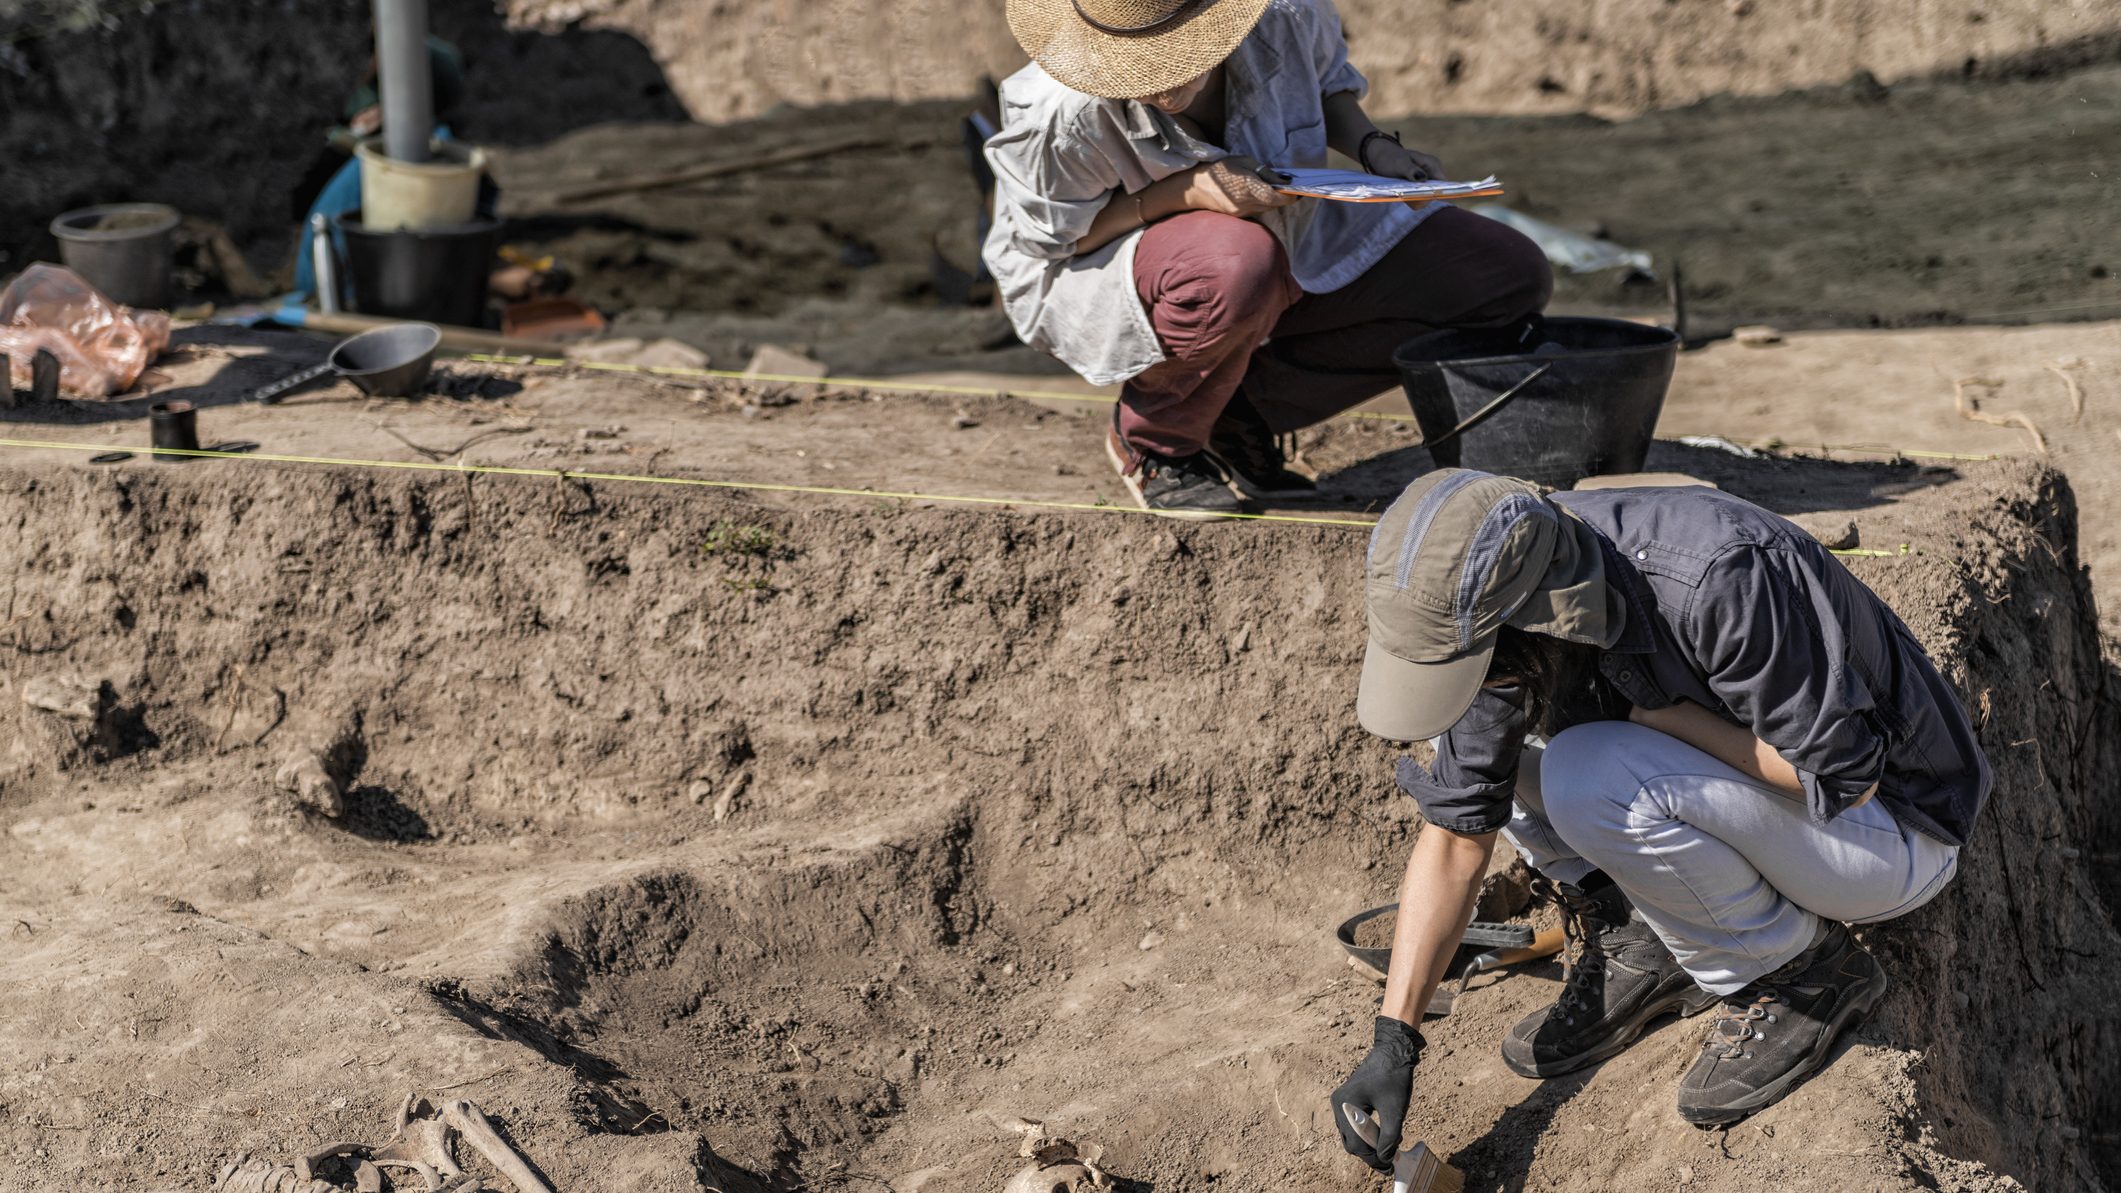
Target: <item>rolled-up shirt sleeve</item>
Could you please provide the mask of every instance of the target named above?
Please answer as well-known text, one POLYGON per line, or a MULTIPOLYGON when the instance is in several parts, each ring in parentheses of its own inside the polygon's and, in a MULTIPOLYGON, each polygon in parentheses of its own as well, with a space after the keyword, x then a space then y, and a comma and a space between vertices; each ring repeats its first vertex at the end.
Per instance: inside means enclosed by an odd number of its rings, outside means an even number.
POLYGON ((996 177, 996 218, 1014 251, 1041 260, 1064 260, 1075 255, 1079 243, 1121 182, 1111 162, 1081 133, 1063 123, 1058 128, 1028 124, 1006 127, 986 143, 985 155, 996 177))
POLYGON ((1434 764, 1425 766, 1411 758, 1400 759, 1396 776, 1399 789, 1415 799, 1425 822, 1457 834, 1478 835, 1502 829, 1511 819, 1518 765, 1526 729, 1525 717, 1513 689, 1483 689, 1458 723, 1436 740, 1434 764))
POLYGON ((1850 660, 1850 645, 1821 585, 1808 582, 1804 569, 1817 564, 1784 550, 1744 548, 1725 554, 1702 589, 1715 595, 1690 618, 1696 656, 1707 671, 1708 686, 1739 720, 1797 770, 1812 820, 1822 824, 1848 809, 1882 778, 1890 744, 1880 727, 1875 698, 1850 660))
POLYGON ((1322 97, 1351 92, 1359 101, 1367 95, 1368 85, 1366 78, 1350 64, 1345 35, 1340 17, 1331 0, 1318 0, 1311 6, 1315 16, 1309 23, 1311 27, 1311 48, 1322 97))

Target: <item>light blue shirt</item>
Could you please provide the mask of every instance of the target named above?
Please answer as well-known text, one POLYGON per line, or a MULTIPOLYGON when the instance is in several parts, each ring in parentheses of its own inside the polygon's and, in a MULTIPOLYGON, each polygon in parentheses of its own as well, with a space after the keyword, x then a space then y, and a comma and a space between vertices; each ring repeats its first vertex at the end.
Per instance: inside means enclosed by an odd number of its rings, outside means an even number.
MULTIPOLYGON (((1210 145, 1188 134, 1168 115, 1139 101, 1098 98, 1065 87, 1033 62, 1001 85, 1003 125, 985 149, 997 179, 994 221, 982 251, 1014 326, 1026 343, 1054 355, 1095 385, 1120 382, 1166 359, 1135 288, 1133 272, 1139 229, 1079 257, 1075 248, 1114 193, 1132 194, 1167 176, 1228 155, 1245 155, 1271 166, 1320 167, 1327 161, 1323 98, 1341 92, 1365 95, 1368 83, 1349 63, 1339 17, 1329 0, 1273 0, 1257 25, 1225 62, 1225 146, 1210 145)), ((1368 271, 1437 205, 1357 204, 1305 199, 1254 217, 1281 239, 1297 282, 1307 293, 1331 293, 1368 271)))

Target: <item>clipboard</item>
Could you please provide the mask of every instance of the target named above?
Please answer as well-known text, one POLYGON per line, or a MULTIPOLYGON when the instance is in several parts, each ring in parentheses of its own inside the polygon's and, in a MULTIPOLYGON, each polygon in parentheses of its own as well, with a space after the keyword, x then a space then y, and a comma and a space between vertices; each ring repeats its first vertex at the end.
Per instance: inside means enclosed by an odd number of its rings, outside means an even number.
POLYGON ((1452 181, 1434 180, 1419 182, 1389 178, 1352 170, 1274 167, 1282 179, 1275 188, 1282 193, 1331 201, 1363 203, 1443 201, 1493 196, 1505 193, 1504 188, 1493 175, 1476 181, 1452 181))

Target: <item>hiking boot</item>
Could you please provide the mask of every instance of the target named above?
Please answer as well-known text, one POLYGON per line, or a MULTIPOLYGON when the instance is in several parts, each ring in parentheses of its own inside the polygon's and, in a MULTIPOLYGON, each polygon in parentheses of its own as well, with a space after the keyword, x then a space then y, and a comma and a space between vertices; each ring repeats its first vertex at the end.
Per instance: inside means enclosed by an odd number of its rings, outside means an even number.
POLYGON ((1226 517, 1241 512, 1240 501, 1215 463, 1205 452, 1179 458, 1139 450, 1124 442, 1116 426, 1108 432, 1107 452, 1132 496, 1143 509, 1173 517, 1199 519, 1226 517))
POLYGON ((1314 479, 1290 469, 1282 443, 1240 390, 1232 399, 1211 430, 1207 450, 1224 466, 1242 493, 1253 498, 1314 496, 1318 490, 1314 479))
POLYGON ((1703 1126, 1733 1123, 1773 1103, 1823 1063, 1840 1033, 1870 1011, 1889 985, 1877 961, 1857 944, 1844 924, 1833 923, 1823 940, 1781 968, 1724 999, 1724 1008, 1712 1024, 1701 1055, 1683 1080, 1678 1093, 1678 1112, 1689 1122, 1703 1126))
POLYGON ((1574 956, 1555 1004, 1516 1023, 1501 1047, 1508 1068, 1525 1077, 1552 1077, 1595 1064, 1623 1051, 1656 1019, 1666 1014, 1693 1015, 1713 1005, 1717 996, 1699 989, 1648 924, 1635 917, 1619 887, 1610 885, 1588 893, 1574 885, 1541 882, 1561 906, 1564 931, 1574 956))

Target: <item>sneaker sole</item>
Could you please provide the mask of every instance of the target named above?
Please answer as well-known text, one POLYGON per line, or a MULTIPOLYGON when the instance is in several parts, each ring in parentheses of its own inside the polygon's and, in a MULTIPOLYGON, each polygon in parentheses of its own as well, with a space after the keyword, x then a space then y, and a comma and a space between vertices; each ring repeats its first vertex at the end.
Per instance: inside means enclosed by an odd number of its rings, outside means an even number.
POLYGON ((1836 1018, 1803 1062, 1781 1077, 1731 1105, 1711 1108, 1680 1106, 1679 1113, 1685 1121, 1700 1127, 1712 1127, 1737 1122, 1776 1102, 1798 1083, 1816 1071, 1831 1052, 1843 1033, 1854 1021, 1868 1016, 1890 984, 1882 970, 1868 995, 1850 1003, 1836 1018))
POLYGON ((1105 443, 1107 455, 1117 471, 1124 486, 1140 508, 1153 514, 1174 519, 1203 521, 1228 519, 1242 512, 1238 510, 1222 511, 1184 510, 1153 507, 1144 497, 1136 475, 1128 471, 1126 464, 1108 436, 1105 443))
POLYGON ((1689 1018, 1706 1010, 1720 1001, 1718 996, 1697 987, 1680 991, 1647 1005, 1613 1038, 1584 1054, 1549 1062, 1521 1065, 1506 1053, 1503 1057, 1505 1065, 1520 1076, 1541 1079, 1564 1075, 1607 1060, 1630 1047, 1652 1023, 1668 1014, 1675 1014, 1680 1018, 1689 1018))

